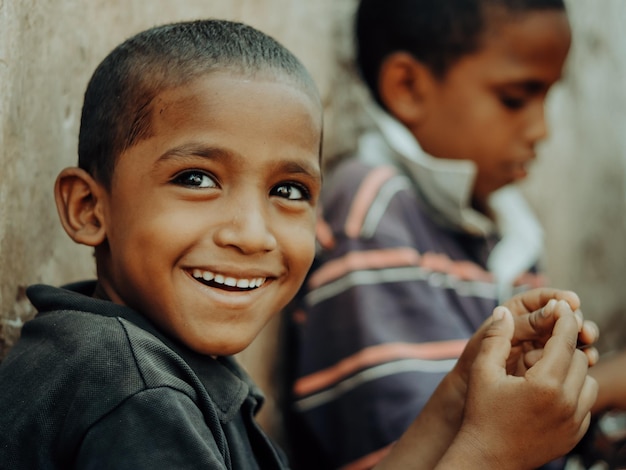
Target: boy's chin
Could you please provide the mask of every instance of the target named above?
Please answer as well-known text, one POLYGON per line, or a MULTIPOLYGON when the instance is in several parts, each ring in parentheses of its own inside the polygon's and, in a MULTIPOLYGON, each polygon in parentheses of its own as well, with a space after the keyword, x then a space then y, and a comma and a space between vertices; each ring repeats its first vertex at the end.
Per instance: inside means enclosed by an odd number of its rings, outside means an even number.
POLYGON ((247 348, 253 341, 257 335, 255 335, 250 338, 221 338, 220 341, 203 341, 197 342, 185 341, 183 338, 183 343, 189 348, 195 352, 203 355, 215 357, 222 356, 230 356, 238 354, 247 348))

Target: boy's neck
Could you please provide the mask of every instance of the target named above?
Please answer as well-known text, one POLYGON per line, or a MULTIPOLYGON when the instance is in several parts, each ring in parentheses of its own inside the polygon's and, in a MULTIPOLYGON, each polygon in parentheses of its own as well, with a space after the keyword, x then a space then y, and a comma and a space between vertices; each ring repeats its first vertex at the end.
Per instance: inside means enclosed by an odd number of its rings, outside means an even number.
POLYGON ((97 299, 110 301, 111 300, 100 282, 97 282, 92 297, 97 299))
POLYGON ((481 213, 490 219, 494 221, 494 215, 492 210, 489 206, 486 201, 480 200, 476 198, 472 198, 471 203, 472 208, 481 213))

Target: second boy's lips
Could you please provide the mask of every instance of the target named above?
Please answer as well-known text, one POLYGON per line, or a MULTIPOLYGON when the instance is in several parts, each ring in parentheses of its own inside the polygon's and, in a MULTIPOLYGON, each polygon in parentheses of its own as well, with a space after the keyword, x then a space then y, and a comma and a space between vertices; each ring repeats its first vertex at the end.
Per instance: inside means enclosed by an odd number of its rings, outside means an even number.
POLYGON ((521 158, 513 159, 507 163, 503 167, 508 174, 510 174, 513 181, 525 178, 527 176, 530 165, 534 162, 535 158, 533 154, 533 156, 525 158, 521 158))

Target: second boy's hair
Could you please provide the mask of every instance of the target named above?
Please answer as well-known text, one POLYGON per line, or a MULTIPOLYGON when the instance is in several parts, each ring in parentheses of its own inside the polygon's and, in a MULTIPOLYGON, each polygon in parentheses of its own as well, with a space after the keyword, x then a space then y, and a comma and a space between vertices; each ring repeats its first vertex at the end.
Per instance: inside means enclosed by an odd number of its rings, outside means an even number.
POLYGON ((223 71, 250 78, 260 74, 272 77, 283 77, 296 84, 312 96, 317 96, 317 90, 311 77, 299 60, 283 46, 262 32, 241 23, 222 20, 199 20, 158 26, 135 35, 114 49, 95 70, 85 93, 79 137, 79 165, 109 189, 116 159, 122 152, 151 134, 151 122, 152 100, 164 90, 186 84, 202 75, 215 71, 223 71))
POLYGON ((381 104, 378 89, 378 76, 380 68, 386 57, 395 52, 405 51, 430 69, 436 77, 443 78, 451 65, 463 56, 476 51, 480 48, 482 36, 488 24, 488 16, 492 8, 499 8, 506 12, 521 12, 538 9, 566 9, 562 0, 361 0, 356 16, 355 30, 357 63, 362 77, 376 100, 381 104))

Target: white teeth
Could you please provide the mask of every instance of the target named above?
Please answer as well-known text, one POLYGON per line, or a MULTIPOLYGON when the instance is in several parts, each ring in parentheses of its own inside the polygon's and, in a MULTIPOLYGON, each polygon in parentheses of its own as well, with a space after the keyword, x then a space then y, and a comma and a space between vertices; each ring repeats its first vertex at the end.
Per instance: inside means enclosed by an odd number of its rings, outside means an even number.
POLYGON ((236 287, 244 289, 251 289, 259 287, 263 285, 266 279, 261 277, 248 279, 243 278, 239 279, 234 277, 229 277, 209 271, 205 271, 198 269, 193 269, 192 274, 195 279, 202 279, 205 281, 212 281, 218 284, 222 284, 231 287, 236 287))
POLYGON ((246 279, 239 279, 236 284, 237 287, 242 288, 249 288, 250 286, 250 281, 246 279))

